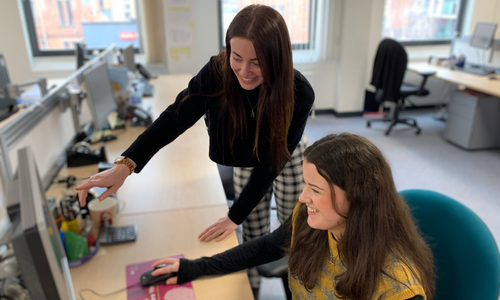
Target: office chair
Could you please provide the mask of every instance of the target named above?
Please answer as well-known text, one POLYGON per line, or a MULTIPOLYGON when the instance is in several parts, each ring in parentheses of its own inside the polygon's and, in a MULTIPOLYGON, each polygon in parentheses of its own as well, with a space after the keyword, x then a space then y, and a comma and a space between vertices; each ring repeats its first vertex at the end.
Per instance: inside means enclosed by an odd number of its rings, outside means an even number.
POLYGON ((380 104, 385 101, 390 101, 395 103, 395 109, 391 116, 376 120, 371 120, 367 121, 367 127, 370 127, 372 122, 390 122, 390 127, 386 130, 385 135, 389 135, 393 127, 397 124, 406 124, 415 128, 418 135, 421 130, 415 119, 407 118, 399 118, 400 111, 404 108, 407 97, 412 95, 419 96, 427 96, 430 92, 424 88, 427 80, 429 76, 435 74, 435 72, 419 72, 419 75, 423 76, 420 86, 416 86, 404 83, 403 82, 408 60, 406 51, 399 43, 391 39, 384 39, 379 45, 375 59, 372 76, 370 84, 376 88, 375 97, 375 101, 380 104))
POLYGON ((286 256, 278 260, 258 266, 257 269, 260 275, 264 277, 271 278, 281 278, 286 297, 287 300, 291 300, 292 298, 291 292, 289 287, 288 274, 288 266, 289 256, 286 256))
POLYGON ((425 190, 406 190, 399 193, 408 205, 413 216, 415 222, 425 240, 432 250, 436 274, 436 289, 434 300, 454 299, 455 300, 468 299, 497 300, 499 294, 500 280, 500 261, 498 249, 494 239, 487 227, 479 217, 471 210, 456 200, 436 192, 425 190))
POLYGON ((233 167, 226 166, 218 164, 217 165, 219 173, 223 186, 227 201, 234 201, 235 199, 235 194, 233 180, 233 167))

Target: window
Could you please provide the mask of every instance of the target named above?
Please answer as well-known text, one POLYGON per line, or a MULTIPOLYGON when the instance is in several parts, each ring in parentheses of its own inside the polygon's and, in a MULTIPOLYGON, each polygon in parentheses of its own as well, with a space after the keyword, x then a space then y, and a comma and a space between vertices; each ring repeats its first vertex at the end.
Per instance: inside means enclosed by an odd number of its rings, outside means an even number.
POLYGON ((23 0, 24 9, 30 41, 34 56, 69 55, 74 55, 74 42, 84 42, 89 51, 105 49, 114 43, 119 48, 124 48, 132 44, 137 51, 140 47, 140 38, 136 0, 23 0))
POLYGON ((66 23, 63 11, 63 5, 62 1, 57 1, 57 7, 59 23, 60 26, 65 26, 66 24, 66 23))
POLYGON ((325 18, 319 12, 328 10, 324 7, 329 1, 315 0, 223 0, 219 0, 221 40, 221 49, 225 47, 225 35, 230 23, 238 12, 245 7, 251 4, 261 4, 270 6, 277 10, 283 17, 287 25, 294 53, 294 62, 310 62, 318 60, 320 48, 318 34, 321 34, 321 25, 325 18))
POLYGON ((465 5, 465 0, 386 0, 384 13, 383 36, 394 39, 405 44, 431 44, 448 43, 454 38, 456 31, 460 33, 465 5))
POLYGON ((71 6, 71 1, 67 0, 65 1, 67 16, 68 24, 69 26, 73 26, 73 20, 71 6))

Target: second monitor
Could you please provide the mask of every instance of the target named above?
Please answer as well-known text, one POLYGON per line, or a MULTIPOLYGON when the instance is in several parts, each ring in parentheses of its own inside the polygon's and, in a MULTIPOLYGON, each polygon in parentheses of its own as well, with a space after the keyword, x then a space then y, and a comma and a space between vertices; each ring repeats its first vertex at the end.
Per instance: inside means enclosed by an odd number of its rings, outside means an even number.
POLYGON ((117 111, 118 105, 114 95, 108 69, 106 63, 100 63, 89 70, 85 72, 85 78, 87 94, 87 101, 92 115, 92 119, 94 126, 94 130, 96 133, 108 127, 108 116, 113 112, 117 111))
POLYGON ((471 38, 470 45, 478 48, 487 49, 491 47, 494 40, 496 28, 497 28, 497 23, 481 22, 477 22, 474 33, 471 38))

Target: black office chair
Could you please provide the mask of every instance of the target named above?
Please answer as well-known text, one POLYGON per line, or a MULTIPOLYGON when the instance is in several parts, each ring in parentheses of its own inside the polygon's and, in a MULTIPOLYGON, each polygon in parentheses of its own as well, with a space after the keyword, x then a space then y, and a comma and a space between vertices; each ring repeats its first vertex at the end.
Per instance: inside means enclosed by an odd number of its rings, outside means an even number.
POLYGON ((218 169, 219 173, 223 186, 227 201, 234 201, 235 199, 235 194, 233 180, 233 167, 217 164, 218 169))
POLYGON ((408 101, 407 97, 412 95, 419 96, 427 96, 430 92, 424 88, 427 80, 429 76, 435 74, 435 72, 419 72, 419 75, 423 76, 420 86, 416 86, 404 83, 403 82, 408 60, 406 51, 399 43, 391 39, 384 39, 379 45, 375 59, 372 76, 371 83, 376 89, 375 96, 375 101, 380 104, 385 101, 390 101, 395 102, 396 106, 392 115, 381 119, 367 121, 367 127, 370 127, 372 122, 390 122, 390 127, 386 130, 385 135, 389 135, 393 127, 397 124, 406 124, 416 128, 416 134, 419 134, 421 130, 418 126, 415 119, 407 118, 399 118, 399 114, 405 105, 406 101, 414 105, 408 101))
POLYGON ((289 256, 286 256, 278 260, 258 266, 257 269, 260 275, 264 277, 271 278, 281 278, 285 294, 287 300, 291 300, 292 298, 291 292, 289 287, 288 276, 288 266, 289 256))

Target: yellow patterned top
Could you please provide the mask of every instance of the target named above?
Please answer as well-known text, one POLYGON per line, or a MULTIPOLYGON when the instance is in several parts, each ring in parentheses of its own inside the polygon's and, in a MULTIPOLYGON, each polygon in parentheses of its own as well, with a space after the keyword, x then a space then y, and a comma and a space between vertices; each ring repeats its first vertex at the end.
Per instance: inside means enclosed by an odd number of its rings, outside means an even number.
MULTIPOLYGON (((374 300, 404 300, 409 299, 417 295, 421 295, 426 300, 424 289, 407 266, 393 257, 389 257, 384 268, 385 272, 398 279, 399 282, 383 274, 378 282, 376 290, 372 298, 374 300)), ((330 256, 324 264, 319 277, 319 281, 310 292, 301 284, 297 278, 293 278, 289 273, 289 284, 293 299, 329 299, 336 300, 335 291, 335 277, 345 271, 345 267, 339 260, 338 255, 337 242, 331 233, 328 235, 330 251, 330 256)))

